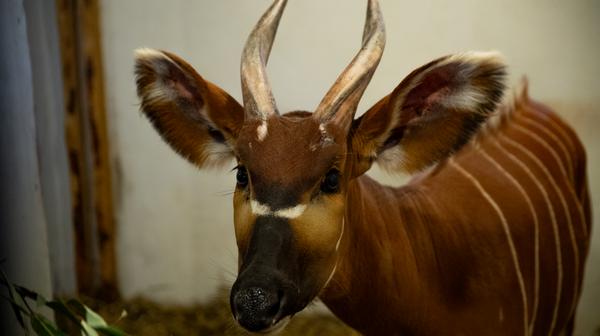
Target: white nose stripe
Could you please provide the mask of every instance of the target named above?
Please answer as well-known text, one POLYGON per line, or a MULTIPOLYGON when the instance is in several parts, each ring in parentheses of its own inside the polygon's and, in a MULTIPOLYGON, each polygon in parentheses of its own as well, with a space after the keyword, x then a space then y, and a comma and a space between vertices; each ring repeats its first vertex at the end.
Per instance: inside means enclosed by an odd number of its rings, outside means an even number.
POLYGON ((280 217, 289 219, 293 219, 299 217, 304 212, 306 208, 306 204, 300 204, 295 206, 277 210, 273 211, 268 205, 262 204, 255 200, 250 200, 252 213, 256 215, 280 217))

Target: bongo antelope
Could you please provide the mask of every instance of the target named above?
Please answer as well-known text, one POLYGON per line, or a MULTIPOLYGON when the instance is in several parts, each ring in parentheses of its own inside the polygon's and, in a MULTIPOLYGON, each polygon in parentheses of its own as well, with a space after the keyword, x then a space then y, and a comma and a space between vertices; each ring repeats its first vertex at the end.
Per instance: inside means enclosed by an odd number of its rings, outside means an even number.
POLYGON ((366 335, 542 335, 571 334, 588 247, 590 229, 590 203, 587 187, 584 148, 574 132, 550 110, 528 98, 526 87, 511 103, 500 103, 504 91, 505 65, 497 53, 472 52, 439 58, 411 72, 394 90, 356 120, 357 105, 382 56, 385 40, 384 24, 377 0, 369 0, 362 48, 332 86, 314 112, 296 111, 280 114, 269 85, 265 68, 286 0, 275 0, 253 29, 244 48, 241 63, 243 105, 214 84, 202 78, 188 63, 170 52, 148 49, 137 50, 135 70, 142 110, 168 145, 199 168, 221 166, 233 159, 237 161, 237 184, 233 198, 235 231, 239 255, 239 273, 230 293, 231 313, 240 325, 251 331, 267 332, 278 328, 318 296, 341 320, 366 335), (416 173, 414 178, 401 188, 385 187, 364 174, 375 162, 392 172, 416 173))

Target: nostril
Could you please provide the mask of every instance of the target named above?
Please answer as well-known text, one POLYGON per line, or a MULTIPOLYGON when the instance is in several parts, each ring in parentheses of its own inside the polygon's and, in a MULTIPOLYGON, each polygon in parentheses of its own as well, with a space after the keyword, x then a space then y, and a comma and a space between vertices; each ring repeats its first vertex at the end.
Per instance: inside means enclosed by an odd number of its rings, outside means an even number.
POLYGON ((267 328, 276 322, 276 318, 279 316, 281 308, 281 299, 283 295, 283 291, 269 291, 259 287, 252 287, 246 289, 240 290, 234 295, 233 302, 233 310, 237 320, 242 326, 251 331, 259 331, 267 328))

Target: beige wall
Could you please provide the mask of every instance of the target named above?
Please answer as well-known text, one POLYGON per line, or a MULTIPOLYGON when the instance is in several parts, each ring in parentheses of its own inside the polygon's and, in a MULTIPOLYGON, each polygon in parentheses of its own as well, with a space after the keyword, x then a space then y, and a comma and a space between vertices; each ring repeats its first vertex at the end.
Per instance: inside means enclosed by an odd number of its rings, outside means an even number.
MULTIPOLYGON (((138 112, 132 73, 134 48, 145 46, 170 50, 184 57, 206 78, 220 85, 237 98, 241 98, 238 72, 241 49, 249 31, 269 1, 226 0, 214 1, 104 0, 102 4, 104 52, 117 197, 118 247, 120 280, 124 294, 130 296, 140 294, 164 301, 186 302, 207 299, 224 280, 232 281, 235 271, 236 254, 231 217, 231 192, 234 186, 234 174, 230 172, 200 172, 182 160, 165 145, 138 112)), ((582 1, 403 1, 381 0, 387 26, 388 40, 385 54, 358 111, 363 111, 392 89, 412 69, 436 57, 458 51, 496 49, 504 53, 510 66, 512 84, 523 74, 529 75, 532 96, 557 107, 560 113, 578 129, 588 149, 593 198, 600 190, 600 177, 598 173, 600 136, 596 130, 599 124, 600 52, 600 1, 582 1)), ((312 110, 330 85, 358 48, 364 19, 365 0, 290 0, 282 21, 269 64, 269 74, 280 110, 304 109, 312 110)), ((600 322, 600 235, 595 229, 579 316, 579 335, 589 335, 600 322)), ((403 179, 382 177, 396 184, 403 179)), ((600 211, 599 203, 594 202, 595 213, 600 211)))

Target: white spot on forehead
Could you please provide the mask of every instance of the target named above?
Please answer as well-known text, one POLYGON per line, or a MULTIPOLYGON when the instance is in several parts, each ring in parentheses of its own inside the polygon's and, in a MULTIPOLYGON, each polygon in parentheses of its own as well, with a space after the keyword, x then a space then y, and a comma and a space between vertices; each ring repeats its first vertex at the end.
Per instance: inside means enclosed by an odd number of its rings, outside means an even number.
POLYGON ((256 215, 263 216, 271 216, 285 218, 290 219, 294 219, 302 215, 306 208, 306 204, 300 204, 295 206, 277 210, 273 211, 268 205, 262 204, 254 199, 250 201, 252 213, 256 215))
POLYGON ((329 134, 328 135, 327 131, 325 127, 325 124, 321 123, 319 126, 319 129, 321 133, 321 144, 322 146, 333 142, 333 140, 329 134))
POLYGON ((319 131, 320 129, 321 135, 323 140, 326 139, 330 138, 325 127, 325 124, 321 123, 319 126, 319 131))
POLYGON ((319 130, 320 130, 322 134, 326 135, 327 133, 326 134, 325 124, 321 123, 319 126, 319 130))
POLYGON ((257 138, 259 142, 262 142, 266 137, 268 133, 268 129, 267 122, 266 120, 263 120, 261 124, 257 127, 257 138))

